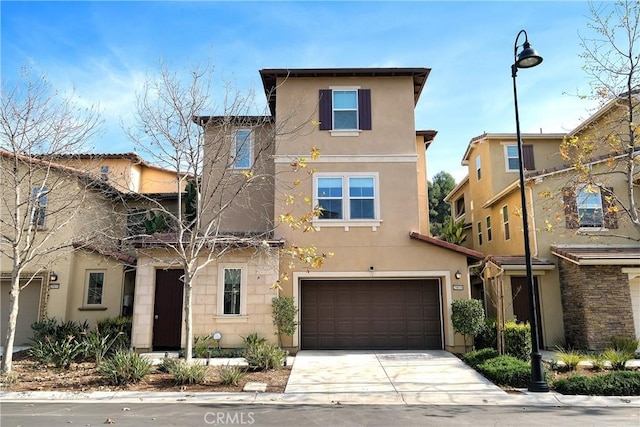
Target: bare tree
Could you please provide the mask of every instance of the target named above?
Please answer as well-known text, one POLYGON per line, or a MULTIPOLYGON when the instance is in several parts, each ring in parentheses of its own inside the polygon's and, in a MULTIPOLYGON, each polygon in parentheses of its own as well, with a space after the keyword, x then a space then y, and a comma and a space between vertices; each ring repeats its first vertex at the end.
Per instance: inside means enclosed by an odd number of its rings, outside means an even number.
MULTIPOLYGON (((192 298, 195 278, 203 268, 239 248, 256 250, 279 250, 311 268, 320 266, 325 255, 316 253, 314 248, 284 247, 284 243, 273 239, 273 231, 277 221, 309 232, 311 219, 319 212, 309 204, 308 213, 299 218, 288 215, 273 219, 275 170, 273 158, 276 140, 294 134, 311 120, 303 120, 300 126, 288 126, 285 134, 279 131, 287 120, 279 116, 277 127, 270 115, 257 113, 253 92, 243 94, 230 85, 226 85, 223 99, 216 105, 213 92, 214 67, 197 65, 181 74, 170 70, 165 63, 160 63, 158 76, 148 76, 143 90, 137 97, 136 127, 125 131, 154 164, 176 171, 176 204, 172 207, 152 197, 140 196, 155 214, 163 217, 160 229, 154 235, 136 236, 137 244, 162 250, 162 261, 181 268, 183 272, 186 349, 186 359, 191 360, 193 351, 192 298)), ((307 170, 307 159, 292 159, 292 170, 307 170)), ((287 200, 292 203, 299 197, 293 190, 287 200)), ((320 154, 311 147, 311 159, 320 154)))
POLYGON ((640 98, 640 39, 640 3, 636 1, 620 1, 615 3, 590 4, 591 16, 587 25, 587 35, 581 35, 582 56, 585 61, 584 70, 590 78, 591 92, 590 97, 599 101, 602 115, 585 127, 586 132, 565 138, 561 146, 560 154, 564 160, 570 162, 577 174, 576 180, 584 184, 595 192, 600 192, 607 202, 609 214, 622 215, 640 232, 640 220, 636 190, 640 177, 637 170, 640 146, 636 137, 640 130, 637 117, 640 98), (626 182, 626 191, 622 194, 611 191, 607 186, 607 182, 612 176, 623 174, 626 182), (599 167, 591 167, 597 163, 599 167))
MULTIPOLYGON (((10 308, 7 318, 7 332, 4 342, 3 372, 10 372, 12 368, 12 357, 21 290, 33 283, 36 278, 47 272, 56 258, 73 249, 73 244, 81 239, 83 231, 75 227, 74 219, 82 212, 88 193, 94 184, 90 177, 52 161, 55 155, 73 153, 83 148, 98 129, 101 123, 98 111, 94 108, 84 108, 75 101, 72 95, 65 96, 55 92, 43 76, 34 76, 25 67, 15 82, 4 81, 2 85, 0 116, 0 183, 2 190, 0 197, 0 255, 3 268, 10 266, 11 291, 10 296, 10 308), (70 227, 74 227, 74 233, 67 232, 70 227)), ((84 230, 97 229, 87 220, 84 230)), ((96 187, 99 193, 104 189, 96 187)))

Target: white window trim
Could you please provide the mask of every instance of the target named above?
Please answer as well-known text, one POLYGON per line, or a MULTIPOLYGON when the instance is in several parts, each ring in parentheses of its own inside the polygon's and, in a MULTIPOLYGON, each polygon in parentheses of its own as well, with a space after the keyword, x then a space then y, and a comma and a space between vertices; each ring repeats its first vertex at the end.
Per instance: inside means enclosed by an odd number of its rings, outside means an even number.
POLYGON ((508 209, 508 205, 504 205, 500 210, 501 217, 502 221, 502 231, 503 237, 505 241, 509 241, 510 239, 511 232, 510 225, 510 215, 508 209), (509 237, 507 238, 505 231, 506 228, 505 225, 508 225, 509 233, 509 237), (505 222, 505 217, 504 215, 505 209, 506 207, 507 215, 507 219, 505 222))
POLYGON ((83 307, 100 307, 104 306, 105 292, 107 273, 106 275, 106 270, 94 269, 90 269, 85 271, 85 283, 84 290, 83 307), (103 282, 101 298, 101 302, 97 304, 90 304, 88 300, 89 296, 89 281, 91 273, 102 273, 103 277, 103 282))
POLYGON ((329 88, 332 92, 331 96, 332 106, 331 104, 332 124, 332 128, 330 131, 330 136, 341 137, 355 137, 359 136, 362 131, 359 128, 359 113, 358 96, 358 92, 361 88, 361 86, 330 86, 329 88), (334 91, 356 91, 356 129, 333 129, 333 124, 335 123, 334 110, 335 112, 333 94, 334 91))
MULTIPOLYGON (((517 144, 506 144, 505 142, 504 147, 504 151, 505 171, 508 173, 518 173, 519 171, 519 167, 515 169, 510 169, 509 164, 508 147, 516 147, 516 151, 517 149, 517 144)), ((515 157, 518 162, 519 162, 519 154, 515 157)))
POLYGON ((338 172, 334 173, 328 172, 318 172, 314 174, 313 185, 313 202, 315 207, 319 205, 317 192, 318 182, 318 178, 342 178, 343 194, 342 200, 343 206, 343 214, 345 218, 339 219, 323 219, 315 218, 311 221, 315 229, 319 230, 323 227, 344 227, 344 231, 349 231, 349 227, 371 227, 375 232, 382 222, 380 208, 379 172, 338 172), (374 181, 374 213, 375 217, 372 219, 347 219, 350 215, 349 197, 348 192, 348 179, 351 177, 372 177, 374 181))
POLYGON ((232 318, 243 318, 247 316, 247 263, 223 263, 218 265, 217 309, 217 317, 232 318), (240 304, 240 314, 224 314, 224 288, 225 270, 228 269, 241 269, 240 304))
POLYGON ((254 130, 249 128, 236 128, 233 133, 233 141, 231 149, 231 155, 233 159, 233 162, 231 166, 231 169, 243 171, 251 169, 253 165, 254 138, 254 130), (248 141, 249 145, 249 165, 245 167, 236 166, 236 159, 237 151, 236 147, 237 141, 237 133, 241 131, 248 131, 249 133, 248 141))
POLYGON ((455 211, 455 219, 458 220, 465 216, 466 212, 466 202, 464 199, 464 195, 462 195, 453 201, 453 207, 455 211), (463 211, 461 212, 458 211, 458 203, 457 203, 461 198, 462 200, 463 211))

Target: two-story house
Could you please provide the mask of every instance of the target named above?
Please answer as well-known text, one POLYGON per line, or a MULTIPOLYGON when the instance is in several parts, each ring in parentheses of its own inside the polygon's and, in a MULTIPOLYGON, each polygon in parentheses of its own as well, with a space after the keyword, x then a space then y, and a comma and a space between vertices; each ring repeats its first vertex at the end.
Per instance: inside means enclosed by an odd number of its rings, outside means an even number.
MULTIPOLYGON (((283 344, 292 349, 461 349, 462 339, 454 336, 450 320, 450 305, 454 299, 470 297, 468 266, 481 260, 481 253, 429 237, 426 149, 435 137, 435 131, 415 129, 414 111, 430 71, 426 68, 342 68, 338 69, 264 69, 260 71, 271 114, 269 121, 261 116, 234 121, 218 117, 199 117, 207 126, 209 140, 204 157, 220 156, 220 149, 228 151, 233 161, 222 161, 217 167, 237 169, 238 176, 252 176, 256 171, 273 177, 262 181, 259 194, 248 192, 241 205, 219 225, 233 234, 269 232, 264 244, 270 251, 237 250, 207 267, 195 280, 193 306, 195 335, 220 332, 223 346, 240 346, 242 337, 254 331, 275 342, 271 313, 271 299, 278 294, 292 296, 298 309, 296 334, 283 344), (315 248, 318 253, 333 253, 319 270, 298 267, 279 251, 281 247, 315 248), (320 208, 320 214, 312 219, 312 229, 304 232, 277 223, 284 217, 302 217, 312 205, 320 208), (220 130, 215 121, 231 124, 228 138, 212 140, 212 134, 220 130), (309 200, 309 204, 290 204, 291 196, 309 200), (291 167, 305 158, 303 174, 291 167), (320 153, 312 162, 309 151, 320 153), (270 286, 280 280, 280 291, 270 286)), ((139 268, 137 277, 132 344, 138 349, 159 348, 160 327, 156 331, 155 316, 169 318, 178 331, 173 346, 185 345, 184 331, 180 332, 181 308, 158 314, 157 306, 170 297, 156 293, 176 278, 166 277, 166 262, 138 251, 139 268)), ((215 180, 223 171, 213 168, 202 179, 215 180)))
MULTIPOLYGON (((541 345, 549 348, 566 344, 589 349, 605 348, 616 335, 640 336, 640 248, 637 244, 640 234, 614 207, 613 194, 625 200, 627 183, 607 144, 584 162, 592 171, 593 182, 586 182, 576 169, 559 155, 563 138, 590 138, 589 133, 603 131, 605 112, 611 104, 568 134, 523 134, 523 163, 526 173, 526 196, 535 291, 538 310, 541 345)), ((485 254, 485 261, 476 280, 484 286, 488 314, 529 321, 528 293, 525 269, 522 212, 518 177, 519 163, 515 134, 484 134, 471 140, 461 162, 470 169, 468 175, 445 199, 451 203, 453 216, 464 219, 469 236, 464 245, 485 254)))
POLYGON ((11 305, 12 270, 16 265, 12 260, 18 258, 20 264, 26 260, 20 276, 19 308, 14 345, 27 345, 32 334, 31 324, 44 317, 55 318, 59 320, 87 321, 92 326, 99 318, 121 315, 124 289, 131 266, 136 258, 120 251, 114 235, 124 231, 124 223, 117 222, 125 216, 117 213, 121 194, 116 188, 94 176, 46 159, 30 158, 2 150, 0 170, 2 174, 1 217, 2 250, 0 254, 1 275, 2 337, 6 336, 7 320, 11 305), (17 253, 13 251, 13 244, 17 244, 17 253))

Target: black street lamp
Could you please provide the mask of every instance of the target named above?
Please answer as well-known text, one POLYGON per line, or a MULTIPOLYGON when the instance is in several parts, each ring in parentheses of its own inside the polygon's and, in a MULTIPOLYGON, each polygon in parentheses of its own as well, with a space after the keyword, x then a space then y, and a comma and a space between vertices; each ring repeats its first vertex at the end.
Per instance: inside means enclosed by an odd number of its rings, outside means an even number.
POLYGON ((544 60, 530 45, 526 31, 522 29, 516 37, 514 45, 514 62, 511 66, 513 85, 515 112, 519 170, 519 180, 521 197, 526 274, 529 302, 530 323, 532 347, 531 360, 531 378, 528 390, 532 392, 548 392, 549 388, 545 380, 542 364, 542 356, 539 349, 539 343, 537 313, 534 284, 532 270, 532 264, 529 238, 528 215, 526 202, 523 155, 522 141, 520 129, 516 84, 517 68, 530 68, 538 65, 544 60), (523 33, 525 37, 522 51, 518 56, 518 40, 523 33))

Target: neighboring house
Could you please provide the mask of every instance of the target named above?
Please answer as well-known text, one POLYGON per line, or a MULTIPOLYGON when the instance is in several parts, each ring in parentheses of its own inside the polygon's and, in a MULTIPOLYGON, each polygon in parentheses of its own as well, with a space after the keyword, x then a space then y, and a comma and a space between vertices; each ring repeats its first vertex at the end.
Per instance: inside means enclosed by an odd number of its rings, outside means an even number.
MULTIPOLYGON (((117 241, 105 239, 103 231, 124 232, 124 225, 117 222, 122 217, 116 214, 121 193, 109 184, 81 171, 58 164, 1 151, 1 168, 3 188, 1 199, 2 236, 12 236, 14 231, 25 232, 29 229, 25 198, 36 193, 37 202, 32 221, 35 243, 43 246, 38 249, 39 256, 24 270, 24 284, 32 276, 32 281, 20 293, 15 345, 28 344, 31 336, 31 324, 45 316, 64 321, 86 321, 93 326, 98 319, 121 314, 125 285, 134 282, 131 267, 135 262, 135 258, 119 251, 117 241), (19 187, 21 209, 24 214, 17 219, 23 223, 14 228, 15 191, 11 184, 14 169, 23 178, 19 187), (61 251, 48 253, 50 248, 63 247, 61 251)), ((0 281, 3 319, 1 337, 5 338, 10 301, 12 261, 5 255, 12 253, 8 241, 3 238, 2 245, 0 281)))
MULTIPOLYGON (((220 163, 241 173, 256 161, 258 171, 274 174, 260 188, 249 191, 243 203, 221 220, 220 226, 231 235, 265 233, 265 249, 259 253, 241 247, 210 265, 195 280, 193 306, 195 335, 221 333, 223 347, 241 346, 241 337, 256 332, 273 342, 276 338, 271 316, 271 299, 278 294, 292 296, 298 309, 296 334, 283 344, 290 349, 463 349, 462 338, 454 336, 450 320, 450 303, 455 299, 470 297, 468 265, 482 260, 482 253, 429 237, 426 150, 437 132, 415 130, 414 110, 430 71, 426 68, 352 68, 344 69, 264 69, 260 71, 272 118, 254 117, 255 126, 244 116, 241 126, 231 127, 227 148, 235 161, 220 163), (313 231, 303 232, 281 225, 269 233, 282 215, 303 216, 309 206, 287 204, 287 194, 307 196, 313 205, 322 207, 321 215, 313 220, 313 231), (315 247, 319 253, 334 253, 319 270, 292 266, 280 251, 282 246, 315 247), (302 176, 291 171, 291 163, 308 155, 313 147, 321 153, 316 162, 310 159, 302 176), (280 292, 270 286, 282 277, 280 292)), ((184 347, 183 306, 170 303, 182 300, 182 290, 177 291, 181 270, 165 269, 169 263, 155 247, 139 248, 132 344, 137 349, 184 347)), ((220 171, 213 168, 202 179, 215 180, 220 171)), ((209 144, 204 153, 220 150, 220 145, 209 144)), ((206 129, 211 134, 220 130, 211 124, 206 129)), ((203 123, 221 118, 201 117, 203 123)))
MULTIPOLYGON (((523 134, 523 161, 526 172, 526 192, 535 292, 538 309, 541 345, 548 348, 561 345, 590 349, 601 349, 609 345, 612 337, 622 335, 640 337, 640 232, 614 208, 612 194, 624 200, 627 196, 627 184, 624 174, 615 172, 613 154, 598 152, 587 163, 596 178, 592 185, 582 182, 574 168, 563 161, 559 152, 564 137, 586 137, 589 132, 601 132, 605 125, 602 120, 608 113, 602 110, 569 134, 523 134)), ((488 314, 529 321, 528 293, 525 269, 521 200, 518 178, 518 154, 515 134, 484 134, 471 140, 461 162, 470 169, 468 175, 446 198, 451 204, 454 217, 464 219, 468 229, 468 238, 464 245, 485 254, 485 261, 475 281, 484 286, 488 314)))

